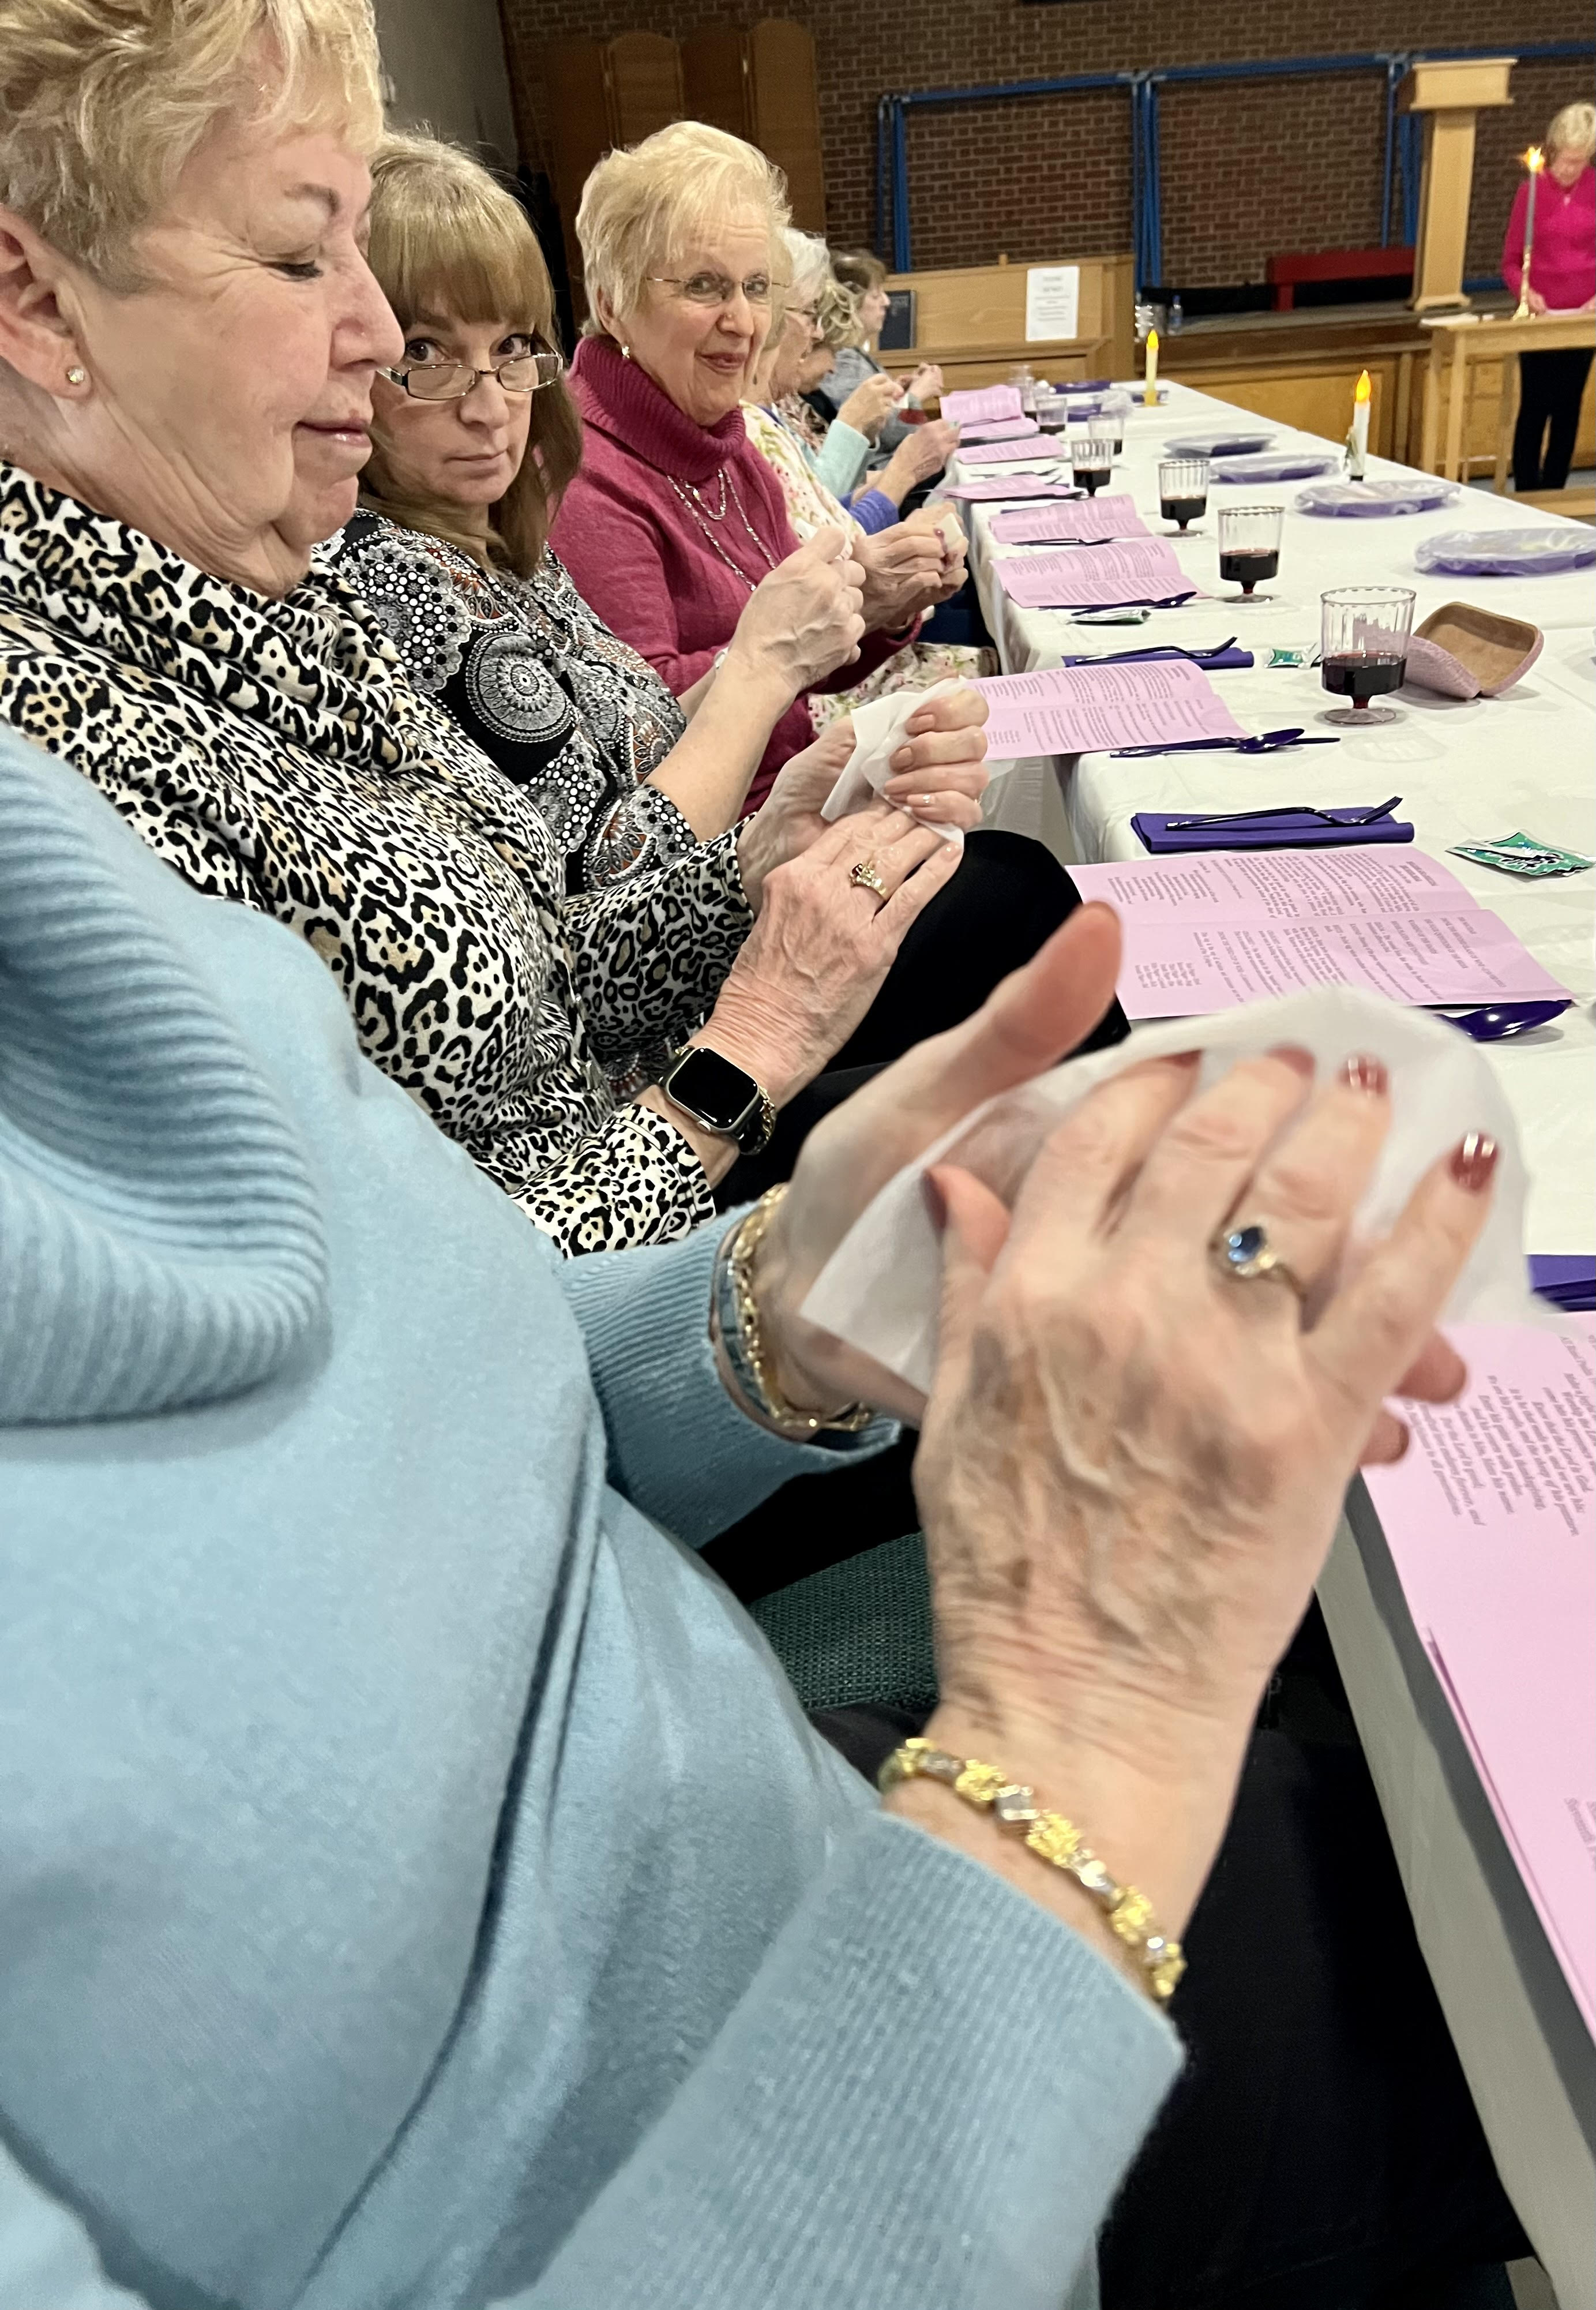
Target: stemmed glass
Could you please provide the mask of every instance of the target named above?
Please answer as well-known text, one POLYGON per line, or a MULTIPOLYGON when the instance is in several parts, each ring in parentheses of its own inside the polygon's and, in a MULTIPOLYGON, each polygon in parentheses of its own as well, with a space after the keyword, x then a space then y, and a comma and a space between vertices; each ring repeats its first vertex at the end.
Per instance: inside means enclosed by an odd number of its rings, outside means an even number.
POLYGON ((1158 465, 1161 517, 1165 520, 1177 522, 1182 534, 1185 533, 1191 521, 1200 519, 1206 511, 1210 482, 1210 466, 1207 459, 1166 459, 1158 465))
POLYGON ((1279 506, 1221 507, 1218 518, 1219 575, 1223 581, 1239 584, 1244 590, 1236 606, 1253 604, 1258 598, 1253 590, 1260 582, 1273 578, 1279 570, 1284 508, 1279 506))
POLYGON ((1069 435, 1069 450, 1075 485, 1092 496, 1109 480, 1112 467, 1112 434, 1088 428, 1069 435))
POLYGON ((1118 457, 1123 452, 1125 426, 1132 406, 1131 395, 1121 388, 1114 388, 1104 396, 1101 405, 1101 415, 1110 421, 1114 439, 1114 455, 1118 457))
POLYGON ((1356 586, 1333 589, 1322 595, 1321 683, 1331 694, 1353 699, 1351 707, 1328 709, 1320 717, 1327 723, 1352 729, 1402 719, 1392 710, 1370 707, 1369 699, 1399 688, 1404 679, 1415 600, 1414 590, 1398 586, 1356 586))

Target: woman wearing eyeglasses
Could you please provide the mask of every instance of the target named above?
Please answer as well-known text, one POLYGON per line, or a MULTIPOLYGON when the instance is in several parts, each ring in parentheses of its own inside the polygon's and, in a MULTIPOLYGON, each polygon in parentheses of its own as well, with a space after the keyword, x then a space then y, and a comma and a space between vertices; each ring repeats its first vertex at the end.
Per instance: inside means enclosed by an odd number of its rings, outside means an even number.
MULTIPOLYGON (((675 123, 629 150, 610 152, 588 178, 577 222, 591 318, 572 365, 573 393, 585 426, 581 468, 566 491, 551 538, 584 598, 684 698, 713 669, 756 589, 798 544, 776 475, 746 436, 742 408, 774 319, 772 269, 785 263, 777 239, 788 218, 779 175, 753 146, 702 124, 675 123)), ((921 614, 958 591, 965 568, 950 563, 939 532, 898 526, 877 539, 854 538, 851 550, 863 567, 865 636, 857 662, 807 686, 817 692, 850 689, 915 633, 921 614)), ((814 738, 805 696, 777 719, 749 797, 760 803, 784 761, 814 738)))
POLYGON ((802 690, 853 658, 858 625, 847 551, 834 538, 780 561, 747 600, 719 667, 678 700, 646 663, 590 610, 546 543, 551 511, 578 466, 582 431, 551 341, 553 295, 535 239, 518 204, 465 153, 430 137, 389 137, 374 161, 369 260, 404 333, 403 359, 373 382, 373 454, 361 480, 360 508, 331 554, 375 608, 417 682, 536 803, 563 853, 571 889, 599 889, 682 857, 735 822, 776 720, 802 690))

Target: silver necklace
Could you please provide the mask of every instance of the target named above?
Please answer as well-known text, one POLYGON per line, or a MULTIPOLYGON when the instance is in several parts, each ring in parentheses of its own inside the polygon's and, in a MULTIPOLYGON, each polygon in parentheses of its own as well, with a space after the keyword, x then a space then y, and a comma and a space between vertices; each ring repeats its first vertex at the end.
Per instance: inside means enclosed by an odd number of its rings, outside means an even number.
POLYGON ((736 506, 743 528, 770 571, 776 567, 776 558, 750 523, 728 467, 721 468, 722 512, 711 517, 697 489, 667 473, 666 477, 688 512, 694 517, 706 539, 718 558, 753 591, 758 582, 731 555, 708 525, 711 520, 724 520, 728 496, 736 506))

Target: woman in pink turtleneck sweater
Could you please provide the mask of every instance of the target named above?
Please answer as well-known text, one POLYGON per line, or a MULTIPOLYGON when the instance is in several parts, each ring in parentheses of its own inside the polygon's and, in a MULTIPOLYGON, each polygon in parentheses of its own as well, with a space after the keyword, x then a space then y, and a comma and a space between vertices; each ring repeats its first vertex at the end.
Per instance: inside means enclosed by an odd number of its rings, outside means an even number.
MULTIPOLYGON (((1596 170, 1592 164, 1596 141, 1596 107, 1583 101, 1565 107, 1550 123, 1546 138, 1547 166, 1538 187, 1527 301, 1532 314, 1596 308, 1596 170)), ((1558 490, 1566 484, 1574 450, 1584 387, 1592 360, 1592 350, 1577 347, 1520 354, 1521 400, 1514 442, 1514 491, 1558 490)), ((1515 295, 1522 294, 1522 255, 1530 181, 1519 185, 1504 245, 1503 279, 1515 295)))
MULTIPOLYGON (((780 308, 785 205, 779 178, 754 147, 697 123, 676 123, 632 149, 611 152, 590 175, 577 221, 591 320, 570 370, 573 395, 585 424, 582 468, 568 490, 551 539, 583 596, 683 699, 714 670, 756 586, 799 546, 775 472, 747 439, 740 407, 780 308)), ((852 538, 850 551, 865 570, 861 655, 818 686, 829 691, 850 689, 915 632, 921 613, 953 595, 965 579, 964 560, 933 526, 906 522, 878 539, 852 538)), ((757 808, 784 761, 815 734, 802 694, 777 723, 748 796, 757 808)))
MULTIPOLYGON (((759 581, 798 546, 774 470, 746 439, 740 402, 744 370, 741 362, 726 372, 738 395, 730 410, 707 425, 684 413, 636 358, 625 356, 609 337, 589 336, 578 347, 570 371, 571 390, 584 421, 583 465, 567 491, 551 538, 585 600, 652 664, 672 693, 682 697, 712 671, 759 581)), ((815 737, 803 693, 776 723, 750 791, 749 806, 761 803, 782 763, 815 737)), ((867 634, 858 658, 838 668, 820 688, 849 688, 906 638, 879 632, 867 634)))

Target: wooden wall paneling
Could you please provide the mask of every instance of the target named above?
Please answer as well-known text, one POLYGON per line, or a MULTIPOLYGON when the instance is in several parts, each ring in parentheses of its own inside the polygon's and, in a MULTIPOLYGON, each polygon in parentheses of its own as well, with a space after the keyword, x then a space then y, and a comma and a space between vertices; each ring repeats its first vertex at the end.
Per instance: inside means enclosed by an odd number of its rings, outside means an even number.
POLYGON ((681 54, 675 40, 654 32, 636 31, 618 35, 606 45, 606 72, 610 105, 611 145, 630 145, 685 115, 681 54))
POLYGON ((754 128, 750 85, 750 60, 744 34, 734 26, 715 26, 689 36, 681 44, 681 72, 686 116, 752 142, 754 128))
POLYGON ((1078 263, 1080 272, 1078 334, 1075 339, 1028 343, 1025 333, 1026 266, 1006 265, 919 272, 890 277, 890 287, 913 289, 916 297, 915 347, 881 355, 884 367, 906 374, 924 360, 939 363, 950 390, 1003 381, 1020 362, 1054 382, 1108 373, 1126 378, 1133 369, 1132 259, 1125 256, 1049 258, 1048 264, 1078 263))
MULTIPOLYGON (((612 142, 605 56, 600 43, 590 39, 562 39, 550 42, 544 51, 544 68, 550 97, 551 156, 554 196, 559 209, 569 275, 576 294, 581 277, 581 260, 575 233, 575 220, 585 178, 612 142)), ((577 293, 578 319, 583 306, 577 293)))
POLYGON ((745 133, 786 176, 794 223, 803 231, 826 234, 826 195, 814 43, 807 26, 788 20, 767 19, 758 22, 745 37, 752 127, 745 133))

